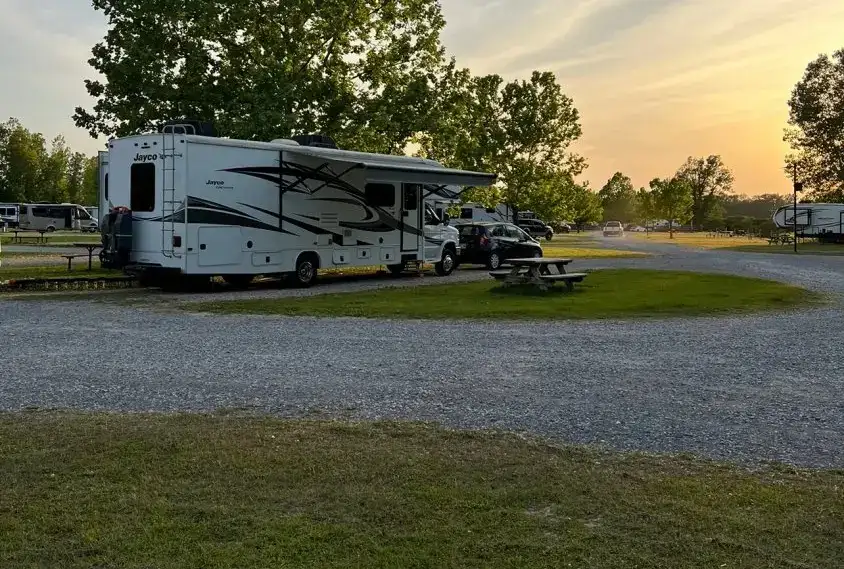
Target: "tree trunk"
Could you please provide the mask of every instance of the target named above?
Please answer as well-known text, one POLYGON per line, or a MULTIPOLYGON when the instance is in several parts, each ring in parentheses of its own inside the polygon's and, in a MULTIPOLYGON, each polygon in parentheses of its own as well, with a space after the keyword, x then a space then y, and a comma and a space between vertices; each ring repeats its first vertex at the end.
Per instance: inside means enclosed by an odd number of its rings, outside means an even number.
POLYGON ((669 220, 669 238, 671 239, 675 238, 673 236, 673 221, 671 220, 669 220))

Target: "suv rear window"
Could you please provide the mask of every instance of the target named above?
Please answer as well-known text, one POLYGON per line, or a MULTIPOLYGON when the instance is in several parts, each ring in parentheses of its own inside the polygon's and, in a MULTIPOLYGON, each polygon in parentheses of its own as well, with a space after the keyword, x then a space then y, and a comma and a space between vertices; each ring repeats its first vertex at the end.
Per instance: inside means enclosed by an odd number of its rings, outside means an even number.
POLYGON ((486 230, 487 229, 483 226, 465 225, 460 227, 460 235, 481 235, 485 234, 486 230))

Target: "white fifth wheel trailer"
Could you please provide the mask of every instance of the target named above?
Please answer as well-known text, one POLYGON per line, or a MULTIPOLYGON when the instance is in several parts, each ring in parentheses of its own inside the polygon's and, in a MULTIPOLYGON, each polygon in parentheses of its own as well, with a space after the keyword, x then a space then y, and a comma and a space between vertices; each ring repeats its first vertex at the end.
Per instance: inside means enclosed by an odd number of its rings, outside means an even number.
POLYGON ((98 151, 98 215, 97 217, 98 223, 102 226, 104 218, 111 208, 108 191, 108 151, 98 151))
POLYGON ((459 254, 459 232, 439 219, 430 204, 431 200, 455 198, 464 187, 494 184, 496 175, 445 168, 437 162, 420 158, 340 150, 327 137, 309 136, 265 142, 218 138, 200 123, 178 124, 171 121, 157 132, 110 140, 108 154, 108 202, 112 207, 102 227, 103 247, 101 258, 104 267, 120 268, 152 285, 183 281, 204 283, 212 276, 221 276, 232 284, 245 285, 256 275, 289 275, 301 286, 311 286, 319 268, 383 265, 398 273, 408 264, 434 263, 438 275, 451 274, 459 254))
MULTIPOLYGON (((844 238, 844 203, 798 203, 796 209, 797 234, 801 237, 815 237, 823 240, 838 241, 844 238)), ((790 230, 794 227, 794 215, 795 209, 793 205, 789 205, 778 208, 773 215, 773 222, 778 228, 790 230)))

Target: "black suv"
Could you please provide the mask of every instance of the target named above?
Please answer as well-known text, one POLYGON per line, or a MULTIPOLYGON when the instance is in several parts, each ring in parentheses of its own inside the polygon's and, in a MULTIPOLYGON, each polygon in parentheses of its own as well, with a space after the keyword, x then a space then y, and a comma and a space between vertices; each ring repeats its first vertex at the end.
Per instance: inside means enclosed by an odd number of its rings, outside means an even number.
POLYGON ((496 270, 509 258, 543 257, 542 246, 523 230, 513 224, 496 222, 478 222, 480 223, 462 224, 456 227, 460 233, 461 254, 459 263, 474 264, 485 264, 489 269, 496 270))
POLYGON ((553 238, 554 232, 552 228, 541 221, 537 219, 521 219, 516 222, 517 227, 518 226, 534 238, 541 238, 543 237, 550 241, 553 238))

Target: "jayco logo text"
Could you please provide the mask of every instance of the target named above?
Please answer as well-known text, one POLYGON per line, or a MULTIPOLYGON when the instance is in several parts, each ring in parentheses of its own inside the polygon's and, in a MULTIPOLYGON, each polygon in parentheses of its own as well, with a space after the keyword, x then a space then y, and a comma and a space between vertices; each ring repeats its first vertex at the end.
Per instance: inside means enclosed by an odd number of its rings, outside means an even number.
POLYGON ((158 154, 142 154, 138 153, 134 158, 134 162, 141 162, 154 161, 158 159, 158 154))

